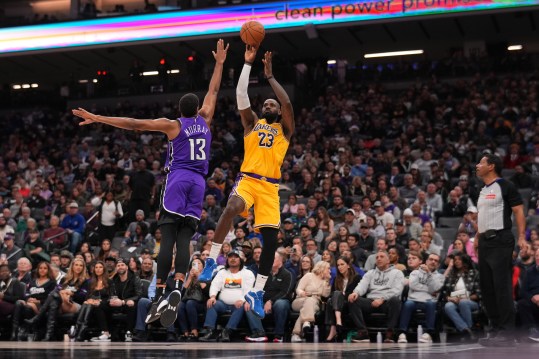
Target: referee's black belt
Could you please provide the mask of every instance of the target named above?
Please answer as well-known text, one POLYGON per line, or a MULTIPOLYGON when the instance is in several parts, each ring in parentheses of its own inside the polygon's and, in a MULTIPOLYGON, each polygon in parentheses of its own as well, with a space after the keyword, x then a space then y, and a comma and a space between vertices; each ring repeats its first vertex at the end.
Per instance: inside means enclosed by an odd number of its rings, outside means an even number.
POLYGON ((278 184, 279 183, 279 179, 271 178, 259 175, 254 173, 246 172, 242 172, 242 174, 244 174, 250 177, 251 177, 264 181, 274 184, 278 184))

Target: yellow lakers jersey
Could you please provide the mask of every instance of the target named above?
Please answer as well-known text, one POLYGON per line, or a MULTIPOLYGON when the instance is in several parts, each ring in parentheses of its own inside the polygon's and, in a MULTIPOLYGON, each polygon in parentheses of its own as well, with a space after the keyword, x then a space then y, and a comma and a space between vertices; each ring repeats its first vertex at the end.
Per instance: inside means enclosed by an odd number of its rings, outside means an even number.
POLYGON ((284 134, 280 123, 268 124, 265 119, 259 119, 254 126, 252 131, 244 137, 244 152, 245 150, 244 160, 241 167, 241 172, 249 172, 270 178, 279 179, 281 175, 280 169, 287 151, 289 143, 284 134))

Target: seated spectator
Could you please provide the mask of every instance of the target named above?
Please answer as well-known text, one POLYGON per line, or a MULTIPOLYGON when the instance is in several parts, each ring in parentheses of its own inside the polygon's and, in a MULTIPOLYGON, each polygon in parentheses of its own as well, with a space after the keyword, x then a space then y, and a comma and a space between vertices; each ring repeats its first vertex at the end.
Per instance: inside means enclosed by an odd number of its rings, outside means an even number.
POLYGON ((60 227, 60 220, 58 216, 52 215, 49 221, 49 227, 44 230, 43 235, 43 241, 48 249, 49 253, 64 247, 68 241, 66 236, 67 232, 64 228, 60 227))
POLYGON ((302 228, 306 228, 308 231, 308 233, 312 239, 314 239, 319 247, 320 248, 321 247, 324 240, 324 238, 323 231, 319 229, 317 221, 314 217, 309 217, 307 220, 307 224, 302 226, 302 228))
POLYGON ((440 255, 442 250, 442 248, 437 246, 436 245, 432 243, 432 237, 429 231, 422 231, 421 234, 420 238, 422 251, 428 254, 433 253, 440 255))
POLYGON ((300 279, 304 277, 307 274, 311 272, 314 267, 314 263, 312 258, 311 257, 307 255, 303 255, 301 258, 300 263, 300 268, 298 274, 296 278, 296 283, 299 283, 300 279))
POLYGON ((66 215, 63 219, 60 226, 66 230, 70 237, 70 249, 71 253, 75 254, 78 250, 78 248, 83 239, 84 230, 85 226, 85 220, 83 216, 78 212, 79 205, 75 202, 71 202, 68 206, 66 215))
POLYGON ((232 250, 236 250, 241 251, 242 249, 242 245, 246 242, 248 242, 247 235, 248 234, 244 227, 237 227, 234 232, 235 232, 235 236, 236 236, 230 243, 232 250))
POLYGON ((226 263, 227 254, 232 250, 231 244, 228 242, 223 242, 220 253, 216 261, 217 264, 220 265, 225 265, 226 263))
POLYGON ((364 276, 348 298, 351 317, 358 331, 356 335, 352 338, 352 342, 370 342, 365 321, 365 317, 374 311, 384 312, 388 315, 384 342, 389 343, 393 343, 394 330, 397 326, 401 305, 400 295, 402 294, 404 277, 402 271, 390 266, 388 253, 384 251, 379 251, 376 255, 376 268, 368 271, 364 276))
POLYGON ((328 211, 328 216, 333 220, 335 224, 344 222, 344 216, 347 209, 344 205, 344 203, 343 199, 341 195, 337 195, 333 197, 333 205, 328 211))
POLYGON ((183 341, 192 342, 198 341, 199 334, 198 315, 205 312, 205 305, 208 298, 209 284, 205 282, 200 282, 198 279, 204 268, 204 262, 198 258, 194 258, 190 265, 190 270, 183 287, 185 291, 179 309, 178 318, 179 320, 180 332, 183 336, 183 341))
POLYGON ((111 246, 111 240, 109 239, 103 239, 100 246, 100 249, 97 256, 96 260, 100 261, 104 261, 107 259, 106 258, 110 256, 111 246))
POLYGON ((253 258, 253 245, 250 240, 245 240, 241 245, 241 251, 245 256, 245 261, 244 265, 247 267, 253 264, 254 263, 253 258))
POLYGON ((122 243, 122 247, 136 247, 141 249, 139 250, 148 249, 153 252, 155 245, 155 240, 152 236, 148 231, 148 227, 145 222, 141 222, 136 225, 134 233, 130 235, 130 237, 123 240, 122 243))
POLYGON ((299 276, 301 271, 301 267, 302 265, 301 260, 303 256, 303 251, 301 245, 294 245, 290 250, 290 258, 286 261, 285 266, 286 269, 289 270, 295 282, 299 276))
POLYGON ((340 257, 337 261, 337 274, 331 288, 331 296, 327 303, 326 310, 325 324, 330 326, 330 330, 326 339, 327 342, 335 341, 337 342, 342 339, 344 332, 342 318, 342 314, 348 312, 348 297, 357 286, 361 278, 353 268, 351 259, 344 257, 340 257))
POLYGON ((397 269, 403 271, 403 273, 405 272, 406 268, 406 266, 399 262, 400 258, 398 251, 395 247, 393 247, 388 250, 388 253, 390 261, 390 265, 391 265, 397 269))
POLYGON ((423 257, 420 252, 416 251, 409 251, 407 257, 407 267, 405 271, 403 272, 405 276, 405 280, 404 285, 408 285, 409 283, 409 277, 411 273, 415 270, 419 269, 420 265, 421 265, 425 262, 423 262, 423 257))
POLYGON ((322 259, 320 254, 318 252, 318 247, 314 239, 310 239, 305 242, 306 256, 307 256, 311 258, 313 262, 313 265, 315 265, 322 259))
POLYGON ((150 283, 153 279, 154 275, 154 271, 153 266, 154 268, 154 263, 153 258, 150 257, 142 259, 141 264, 141 268, 139 274, 139 278, 142 280, 148 280, 150 283))
POLYGON ((330 218, 328 212, 326 208, 322 206, 318 208, 317 213, 317 217, 319 225, 319 229, 323 231, 324 237, 326 237, 332 233, 333 233, 334 229, 334 223, 333 219, 330 218))
POLYGON ((469 206, 466 213, 463 217, 463 219, 458 228, 458 231, 465 231, 471 239, 477 234, 478 228, 477 222, 478 212, 477 208, 474 206, 469 206))
MULTIPOLYGON (((264 303, 264 311, 267 315, 272 313, 275 322, 273 343, 278 343, 283 342, 290 308, 290 302, 289 298, 294 288, 294 281, 290 272, 284 268, 285 256, 276 251, 274 260, 265 289, 263 301, 264 303)), ((260 319, 250 308, 246 303, 246 314, 249 325, 253 333, 245 339, 250 342, 264 342, 268 340, 260 319)))
POLYGON ((39 229, 35 228, 30 230, 29 231, 29 238, 25 244, 24 250, 26 257, 30 258, 34 267, 38 262, 45 261, 50 262, 50 255, 47 253, 44 242, 40 238, 40 234, 39 229))
POLYGON ((290 219, 292 219, 293 223, 294 223, 294 227, 296 230, 300 230, 301 226, 307 224, 307 218, 308 220, 307 211, 305 204, 298 204, 297 211, 297 213, 291 216, 290 219))
POLYGON ((77 313, 86 299, 88 291, 88 278, 86 266, 83 260, 75 258, 71 263, 66 275, 62 280, 60 285, 49 295, 35 316, 24 322, 31 327, 34 334, 40 326, 41 320, 46 319, 46 334, 42 341, 54 341, 57 318, 59 314, 68 313, 77 313))
POLYGON ((444 286, 445 276, 437 272, 440 261, 440 255, 434 254, 430 254, 426 264, 421 264, 418 269, 411 272, 408 284, 409 288, 407 300, 403 303, 400 316, 398 343, 407 343, 407 334, 410 321, 414 312, 419 309, 426 313, 426 322, 425 331, 422 336, 417 339, 422 343, 432 343, 432 337, 435 331, 436 311, 437 302, 440 289, 444 286))
POLYGON ((292 194, 288 196, 288 200, 283 207, 281 211, 282 214, 286 217, 290 217, 295 214, 297 213, 298 206, 297 202, 297 198, 296 195, 292 194))
POLYGON ((444 310, 446 314, 453 323, 459 332, 467 336, 469 340, 475 340, 476 336, 472 331, 473 325, 472 316, 472 312, 479 309, 480 297, 479 272, 474 269, 471 259, 467 254, 461 253, 456 253, 451 261, 445 273, 446 279, 443 292, 445 295, 444 301, 445 303, 444 310))
POLYGON ((388 225, 393 226, 395 222, 395 218, 392 213, 386 211, 384 207, 380 201, 375 201, 373 205, 375 212, 376 219, 377 223, 381 222, 384 227, 389 228, 388 225))
POLYGON ((333 253, 326 249, 326 250, 323 251, 321 256, 321 260, 326 262, 330 264, 331 276, 330 280, 330 284, 333 284, 333 282, 337 274, 336 262, 335 257, 333 253))
POLYGON ((0 318, 6 318, 14 313, 17 301, 24 299, 25 293, 25 286, 16 278, 12 278, 11 272, 7 263, 3 263, 5 264, 0 264, 0 318))
POLYGON ((131 256, 133 257, 129 257, 128 264, 128 269, 140 278, 141 263, 137 258, 136 256, 131 256))
POLYGON ((110 341, 110 335, 108 323, 105 312, 106 304, 110 297, 111 293, 111 281, 109 278, 104 262, 99 261, 95 263, 94 270, 90 278, 89 283, 88 295, 81 308, 78 314, 74 336, 76 342, 82 342, 85 340, 86 332, 90 320, 94 315, 97 320, 98 325, 101 331, 101 336, 105 337, 103 341, 110 341))
POLYGON ((205 342, 214 342, 219 338, 221 342, 230 342, 230 336, 232 331, 236 329, 243 316, 244 312, 245 305, 246 302, 244 297, 254 286, 255 277, 253 273, 245 268, 238 251, 233 250, 229 252, 225 269, 219 271, 212 281, 209 292, 210 297, 207 302, 207 311, 204 326, 207 330, 207 334, 198 340, 205 342), (220 333, 216 330, 216 326, 218 315, 229 311, 232 314, 225 327, 220 333), (219 299, 216 298, 219 294, 219 299))
POLYGON ((539 342, 539 250, 536 250, 534 255, 536 264, 527 269, 526 278, 522 290, 522 299, 519 300, 517 305, 518 313, 523 329, 529 331, 528 338, 535 342, 539 342))
POLYGON ((370 255, 369 256, 365 262, 364 267, 363 267, 365 271, 368 271, 374 269, 376 265, 376 261, 377 253, 380 251, 386 251, 388 250, 388 246, 387 241, 385 238, 379 238, 376 242, 376 252, 370 255))
POLYGON ((249 270, 251 270, 255 276, 258 274, 260 262, 260 259, 262 251, 262 247, 258 245, 254 247, 252 257, 252 262, 251 264, 247 266, 248 261, 245 262, 245 264, 249 270))
POLYGON ((72 253, 67 250, 64 250, 60 252, 60 264, 59 269, 65 273, 67 273, 68 270, 74 257, 72 253))
MULTIPOLYGON (((145 224, 147 228, 149 228, 149 224, 148 222, 144 220, 145 216, 145 214, 143 210, 139 209, 135 211, 135 221, 130 223, 125 233, 124 234, 124 239, 128 239, 129 238, 135 233, 137 224, 143 223, 145 224)), ((108 238, 111 239, 113 238, 108 238)))
POLYGON ((459 240, 462 244, 464 248, 463 249, 455 248, 453 244, 449 246, 447 253, 452 253, 454 249, 461 250, 462 252, 467 254, 471 258, 474 263, 478 263, 478 259, 475 249, 474 251, 474 246, 467 231, 463 230, 459 230, 456 240, 459 240))
POLYGON ((7 232, 4 236, 4 244, 0 248, 0 264, 8 264, 10 271, 14 271, 17 267, 18 260, 22 257, 23 253, 22 249, 15 245, 14 240, 15 236, 14 232, 7 232))
POLYGON ((457 191, 453 190, 449 192, 449 198, 448 202, 444 204, 442 214, 442 216, 447 217, 462 217, 466 212, 466 207, 459 199, 457 191))
POLYGON ((222 208, 218 204, 215 196, 211 194, 208 194, 205 198, 206 200, 205 207, 209 218, 215 223, 217 223, 220 217, 222 212, 222 208))
POLYGON ((353 254, 355 259, 355 263, 354 264, 358 267, 363 267, 364 264, 367 259, 368 252, 362 248, 361 248, 359 244, 360 238, 359 234, 355 233, 350 233, 347 239, 348 245, 349 243, 350 250, 353 254))
POLYGON ((3 213, 0 213, 0 245, 3 243, 4 237, 6 233, 13 233, 15 232, 14 228, 7 224, 6 218, 4 217, 3 213))
POLYGON ((432 243, 439 247, 443 248, 444 246, 444 240, 441 235, 434 230, 433 223, 430 221, 428 221, 423 224, 423 231, 428 231, 430 234, 432 238, 432 243))
MULTIPOLYGON (((110 325, 113 313, 120 312, 126 314, 126 327, 127 331, 126 336, 130 335, 134 331, 137 309, 137 303, 142 294, 142 285, 139 277, 128 269, 128 260, 123 258, 118 258, 116 265, 116 273, 112 279, 110 292, 111 294, 110 300, 106 301, 103 308, 106 314, 106 319, 110 325)), ((102 332, 100 336, 92 338, 92 341, 107 341, 111 339, 110 334, 102 332)))
POLYGON ((37 265, 37 269, 34 273, 33 278, 29 285, 26 288, 25 296, 16 302, 15 309, 13 313, 11 341, 24 340, 27 334, 25 327, 20 327, 21 321, 22 320, 29 318, 38 313, 40 306, 44 303, 48 296, 56 287, 57 283, 52 269, 49 263, 45 262, 41 262, 37 265))
POLYGON ((296 289, 296 297, 291 306, 294 311, 299 311, 299 316, 293 328, 291 342, 299 342, 303 341, 302 337, 305 338, 305 332, 312 330, 311 325, 314 321, 316 312, 319 310, 322 297, 328 297, 330 293, 331 289, 329 282, 331 276, 329 263, 320 260, 314 267, 310 273, 305 274, 300 280, 296 289))
POLYGON ((21 257, 17 262, 17 267, 15 271, 13 273, 13 277, 15 278, 26 285, 27 285, 31 282, 32 276, 31 271, 32 273, 32 264, 29 259, 25 257, 21 257))

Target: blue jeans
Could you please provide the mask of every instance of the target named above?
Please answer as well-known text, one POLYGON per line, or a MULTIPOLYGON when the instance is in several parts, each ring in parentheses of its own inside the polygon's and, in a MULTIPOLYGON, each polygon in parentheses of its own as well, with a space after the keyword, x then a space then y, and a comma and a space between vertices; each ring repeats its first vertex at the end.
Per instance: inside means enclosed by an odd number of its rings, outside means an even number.
POLYGON ((408 330, 409 324, 413 314, 418 309, 424 312, 426 316, 426 330, 433 331, 435 326, 436 312, 436 308, 437 302, 433 301, 419 302, 408 300, 403 303, 401 310, 400 317, 399 329, 405 332, 408 330))
POLYGON ((70 253, 71 251, 74 255, 75 254, 79 246, 82 241, 82 235, 79 233, 74 231, 74 232, 71 233, 70 238, 70 253))
MULTIPOLYGON (((274 318, 275 324, 274 333, 278 336, 284 336, 286 323, 287 323, 290 307, 290 303, 288 299, 280 299, 272 304, 272 313, 274 318)), ((264 328, 263 328, 261 319, 251 311, 246 312, 247 320, 250 328, 253 333, 256 332, 261 333, 265 332, 264 328)))
POLYGON ((188 332, 195 329, 199 329, 198 326, 198 314, 203 313, 206 306, 204 302, 198 302, 194 300, 189 300, 186 302, 181 302, 179 309, 179 324, 181 332, 182 333, 188 332))
POLYGON ((204 324, 204 327, 209 328, 215 329, 218 317, 218 315, 227 312, 232 313, 226 326, 227 329, 231 329, 233 330, 237 329, 238 325, 242 318, 244 313, 244 307, 237 308, 233 305, 228 305, 221 301, 222 300, 217 300, 213 306, 213 307, 208 309, 207 312, 204 324))
POLYGON ((446 303, 444 308, 445 312, 454 324, 458 331, 464 331, 465 329, 469 329, 473 326, 472 316, 472 312, 478 309, 479 307, 478 303, 474 301, 470 300, 462 300, 457 304, 450 302, 446 303))
MULTIPOLYGON (((151 307, 152 303, 150 299, 146 298, 140 298, 137 304, 137 316, 136 321, 135 330, 143 332, 147 331, 146 330, 146 325, 145 320, 148 313, 151 307)), ((174 324, 167 328, 167 332, 175 332, 174 324)))

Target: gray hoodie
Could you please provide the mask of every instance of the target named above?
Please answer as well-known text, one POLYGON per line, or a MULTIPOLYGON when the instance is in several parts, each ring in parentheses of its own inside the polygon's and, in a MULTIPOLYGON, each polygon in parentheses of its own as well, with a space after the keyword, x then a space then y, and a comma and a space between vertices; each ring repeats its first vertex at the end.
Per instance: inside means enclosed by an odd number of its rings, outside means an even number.
POLYGON ((389 299, 393 297, 400 297, 403 290, 403 285, 404 277, 403 272, 391 266, 384 271, 379 270, 378 267, 368 271, 361 280, 354 290, 359 296, 366 296, 366 298, 375 299, 382 298, 387 301, 389 299))
POLYGON ((434 294, 440 291, 443 286, 446 277, 442 274, 437 272, 426 272, 421 269, 417 269, 410 274, 408 300, 419 302, 436 301, 434 294))

